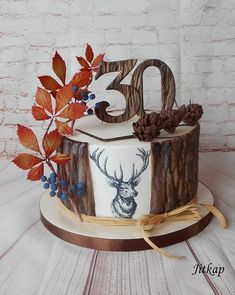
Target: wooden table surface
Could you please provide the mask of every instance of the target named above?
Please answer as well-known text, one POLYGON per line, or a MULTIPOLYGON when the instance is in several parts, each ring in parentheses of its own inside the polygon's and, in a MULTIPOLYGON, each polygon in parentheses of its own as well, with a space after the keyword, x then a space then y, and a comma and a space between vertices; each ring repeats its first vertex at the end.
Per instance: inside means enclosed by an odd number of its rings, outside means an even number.
POLYGON ((185 294, 235 294, 235 274, 234 270, 235 258, 235 153, 212 152, 200 154, 200 166, 199 179, 211 188, 216 200, 216 205, 225 215, 229 223, 228 229, 224 230, 214 218, 207 228, 198 235, 183 242, 166 248, 170 252, 177 255, 185 255, 185 259, 175 260, 160 256, 157 252, 151 250, 136 252, 102 252, 71 245, 55 237, 42 226, 39 217, 39 201, 43 191, 41 183, 26 181, 26 173, 18 169, 7 159, 0 159, 0 280, 0 294, 19 294, 23 295, 44 294, 56 295, 65 294, 127 295, 168 294, 180 295, 185 294), (224 267, 224 271, 221 275, 208 273, 197 273, 193 275, 196 263, 211 267, 224 267))

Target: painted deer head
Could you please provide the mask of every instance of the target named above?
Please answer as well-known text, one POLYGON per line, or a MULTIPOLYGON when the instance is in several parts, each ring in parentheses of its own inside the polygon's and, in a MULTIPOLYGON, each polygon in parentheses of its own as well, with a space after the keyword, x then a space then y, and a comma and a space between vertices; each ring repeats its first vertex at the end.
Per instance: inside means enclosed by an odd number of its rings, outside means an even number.
POLYGON ((103 166, 101 166, 100 161, 101 154, 104 152, 104 149, 100 151, 98 147, 90 156, 100 171, 106 176, 106 180, 108 184, 112 187, 116 188, 117 193, 114 199, 113 199, 111 207, 114 214, 119 217, 124 217, 128 218, 132 217, 135 212, 137 204, 134 199, 138 195, 138 191, 134 188, 139 184, 141 179, 140 176, 145 170, 148 166, 149 162, 149 153, 142 148, 138 148, 140 153, 135 155, 140 157, 143 163, 141 168, 139 170, 135 169, 135 165, 133 163, 132 173, 131 177, 126 181, 123 180, 124 175, 122 165, 120 165, 120 177, 117 176, 116 170, 114 170, 114 174, 110 175, 107 170, 107 165, 108 157, 106 157, 103 163, 103 166))

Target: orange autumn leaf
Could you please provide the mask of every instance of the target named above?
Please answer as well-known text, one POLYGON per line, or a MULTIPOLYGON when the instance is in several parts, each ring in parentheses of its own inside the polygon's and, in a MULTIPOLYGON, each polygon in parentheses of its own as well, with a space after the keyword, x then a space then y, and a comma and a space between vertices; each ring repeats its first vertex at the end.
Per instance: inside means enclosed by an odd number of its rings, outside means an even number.
POLYGON ((32 106, 32 114, 35 120, 46 120, 50 118, 50 116, 48 116, 43 108, 36 106, 32 106))
POLYGON ((59 90, 56 95, 56 105, 55 112, 57 113, 67 105, 71 100, 73 96, 73 93, 72 86, 70 83, 59 90))
POLYGON ((45 109, 50 113, 52 114, 53 113, 52 109, 52 105, 51 96, 49 92, 42 88, 38 87, 37 90, 36 94, 36 98, 35 100, 38 105, 45 109))
POLYGON ((60 117, 72 120, 75 120, 80 118, 85 114, 83 113, 87 110, 87 106, 82 103, 72 103, 68 105, 68 107, 63 110, 59 115, 60 117))
POLYGON ((61 88, 62 87, 55 79, 50 76, 40 76, 38 77, 41 83, 45 89, 52 91, 54 91, 61 88))
POLYGON ((54 130, 46 134, 43 139, 43 146, 46 156, 50 156, 59 146, 62 140, 62 138, 59 133, 57 129, 54 130))
POLYGON ((104 54, 99 54, 94 60, 91 65, 92 68, 98 68, 103 60, 104 56, 104 54))
POLYGON ((12 162, 20 168, 24 170, 27 170, 31 168, 37 164, 41 163, 44 160, 30 154, 24 153, 22 153, 15 157, 12 162))
POLYGON ((73 130, 72 129, 66 122, 62 122, 56 119, 55 120, 56 126, 58 130, 59 133, 62 134, 73 134, 73 130))
POLYGON ((28 173, 27 178, 28 179, 33 181, 40 180, 41 176, 43 176, 44 172, 44 166, 42 162, 39 166, 34 167, 30 169, 28 173))
POLYGON ((57 153, 57 154, 51 157, 50 160, 51 160, 57 164, 64 164, 70 160, 72 158, 69 155, 65 154, 57 153))
POLYGON ((18 128, 17 133, 20 143, 25 147, 31 150, 33 150, 37 152, 40 152, 40 150, 38 142, 35 134, 31 129, 19 124, 18 123, 18 128))
POLYGON ((81 57, 76 57, 78 61, 83 68, 89 68, 90 67, 88 63, 84 58, 80 56, 81 57))
POLYGON ((75 86, 82 87, 87 86, 91 81, 92 77, 92 74, 90 70, 84 70, 86 71, 82 71, 75 74, 70 83, 73 85, 71 86, 77 85, 75 86))
POLYGON ((52 60, 52 67, 54 71, 57 76, 61 81, 65 86, 66 74, 66 66, 64 61, 60 55, 59 55, 57 51, 56 52, 52 60))
POLYGON ((85 54, 87 61, 91 63, 94 57, 94 54, 92 48, 88 43, 86 49, 85 54))

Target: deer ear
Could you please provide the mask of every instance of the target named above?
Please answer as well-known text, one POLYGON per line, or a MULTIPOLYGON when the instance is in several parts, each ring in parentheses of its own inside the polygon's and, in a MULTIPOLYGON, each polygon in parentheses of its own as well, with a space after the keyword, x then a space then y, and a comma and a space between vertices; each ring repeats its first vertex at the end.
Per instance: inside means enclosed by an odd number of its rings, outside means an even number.
POLYGON ((108 184, 109 185, 112 187, 118 188, 117 187, 117 183, 114 181, 107 178, 106 177, 106 181, 108 184))
POLYGON ((136 186, 140 183, 141 179, 141 177, 137 178, 133 183, 134 188, 136 186))

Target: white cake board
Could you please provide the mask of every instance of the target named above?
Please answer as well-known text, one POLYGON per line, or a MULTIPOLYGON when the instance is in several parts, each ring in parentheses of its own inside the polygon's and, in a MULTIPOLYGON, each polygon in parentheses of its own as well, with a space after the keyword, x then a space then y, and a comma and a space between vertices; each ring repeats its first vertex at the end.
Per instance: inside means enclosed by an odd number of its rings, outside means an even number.
MULTIPOLYGON (((47 229, 60 238, 71 243, 90 248, 102 250, 125 251, 149 249, 149 245, 144 241, 137 227, 133 226, 108 226, 83 222, 80 222, 76 215, 69 212, 61 205, 61 201, 57 197, 51 198, 47 192, 42 197, 40 203, 41 218, 42 222, 47 229)), ((205 228, 211 220, 212 216, 207 209, 202 208, 202 216, 200 220, 167 221, 158 226, 156 230, 150 233, 148 237, 153 237, 153 241, 157 243, 157 245, 161 247, 173 244, 187 239, 192 236, 197 234, 205 228)), ((212 193, 206 186, 201 183, 198 183, 197 202, 200 203, 213 205, 214 201, 212 193)))

